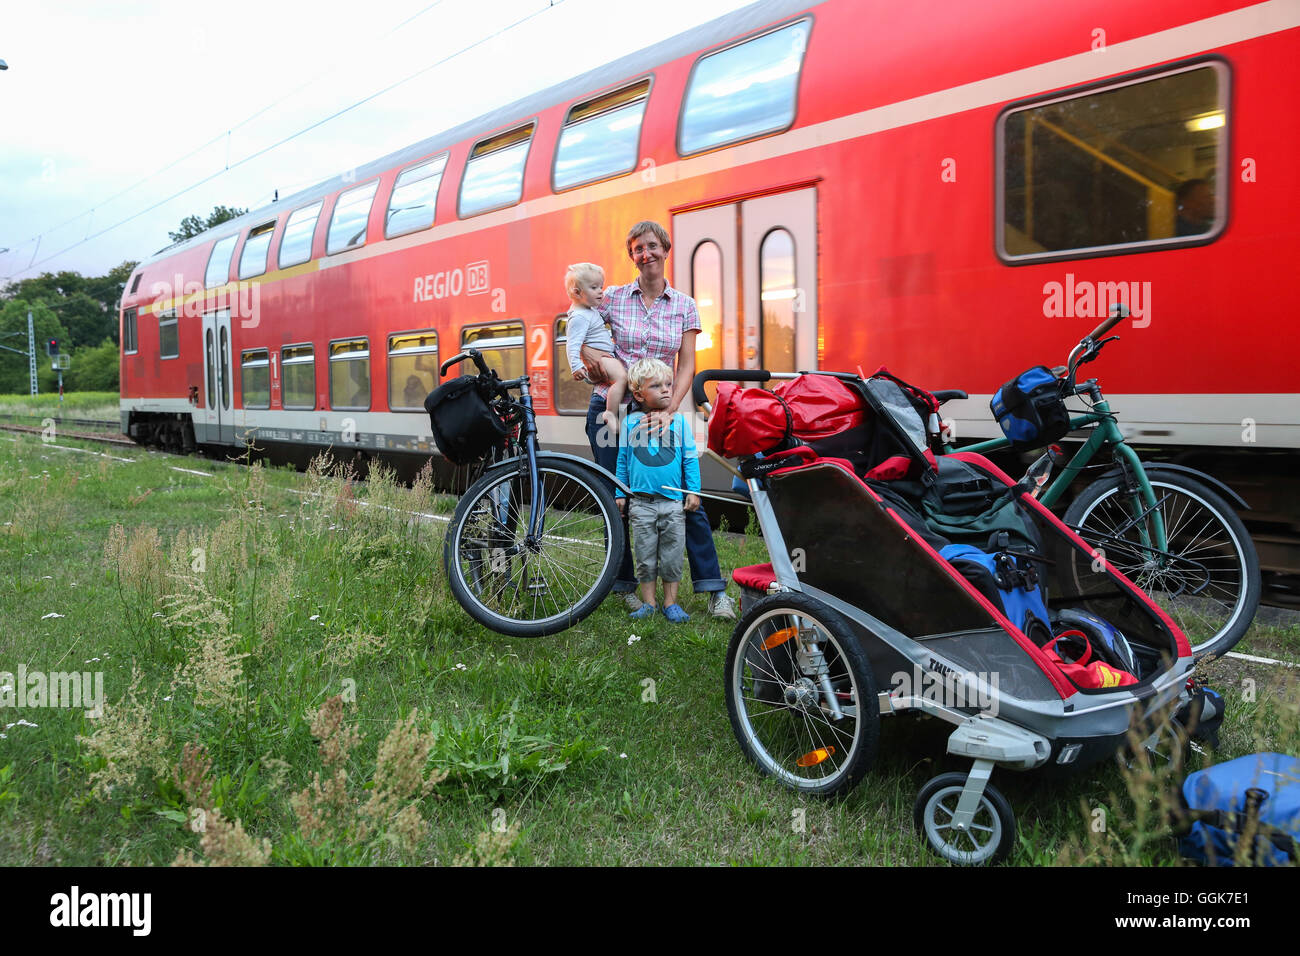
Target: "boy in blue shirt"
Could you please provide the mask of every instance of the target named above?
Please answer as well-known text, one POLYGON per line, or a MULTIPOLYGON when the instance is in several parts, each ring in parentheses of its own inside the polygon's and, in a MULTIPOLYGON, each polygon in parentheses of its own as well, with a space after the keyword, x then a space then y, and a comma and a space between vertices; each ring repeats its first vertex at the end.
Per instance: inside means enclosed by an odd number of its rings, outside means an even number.
POLYGON ((683 414, 675 415, 667 429, 650 429, 645 413, 667 409, 672 401, 673 370, 659 359, 643 359, 634 363, 627 373, 628 386, 639 408, 623 421, 616 470, 617 477, 634 493, 630 500, 617 491, 620 511, 627 513, 632 533, 636 576, 644 606, 630 615, 634 619, 646 619, 655 612, 656 577, 664 582, 664 616, 674 623, 688 622, 689 616, 676 601, 682 573, 685 543, 685 512, 699 509, 700 472, 693 435, 683 414), (677 488, 687 489, 684 498, 677 488))

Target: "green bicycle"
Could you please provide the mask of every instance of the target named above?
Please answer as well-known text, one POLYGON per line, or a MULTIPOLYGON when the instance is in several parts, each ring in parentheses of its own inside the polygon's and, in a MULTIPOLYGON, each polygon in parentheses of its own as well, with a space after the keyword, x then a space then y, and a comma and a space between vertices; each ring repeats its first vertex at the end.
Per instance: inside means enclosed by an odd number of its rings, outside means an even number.
MULTIPOLYGON (((1089 409, 1070 418, 1070 431, 1088 429, 1087 438, 1049 485, 1050 466, 1042 471, 1035 494, 1046 507, 1053 508, 1080 474, 1105 447, 1110 450, 1114 466, 1087 487, 1069 504, 1063 519, 1114 566, 1155 599, 1187 635, 1197 660, 1221 655, 1233 647, 1247 631, 1259 605, 1262 587, 1257 553, 1242 521, 1228 501, 1243 509, 1249 507, 1231 489, 1213 477, 1182 465, 1143 462, 1125 439, 1095 377, 1080 383, 1075 380, 1079 367, 1096 359, 1104 345, 1119 338, 1105 334, 1129 314, 1124 306, 1116 306, 1111 316, 1072 349, 1066 366, 1055 369, 1063 398, 1081 397, 1089 409)), ((960 451, 980 453, 1008 448, 1012 442, 1001 438, 962 446, 960 451)), ((941 399, 965 397, 965 392, 935 392, 941 399)))

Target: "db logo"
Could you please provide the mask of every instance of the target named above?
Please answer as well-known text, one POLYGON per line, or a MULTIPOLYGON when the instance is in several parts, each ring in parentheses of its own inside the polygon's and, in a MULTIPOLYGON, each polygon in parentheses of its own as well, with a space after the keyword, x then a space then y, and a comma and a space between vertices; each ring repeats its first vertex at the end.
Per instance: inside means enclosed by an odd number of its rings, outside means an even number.
POLYGON ((489 275, 489 261, 481 261, 467 265, 466 272, 467 295, 484 294, 489 291, 490 282, 489 275))

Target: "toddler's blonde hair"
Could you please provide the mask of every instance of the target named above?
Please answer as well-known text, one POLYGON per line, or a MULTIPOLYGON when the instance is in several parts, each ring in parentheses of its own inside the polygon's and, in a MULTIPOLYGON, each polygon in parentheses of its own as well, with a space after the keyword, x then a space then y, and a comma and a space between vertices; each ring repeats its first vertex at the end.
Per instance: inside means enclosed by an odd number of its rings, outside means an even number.
POLYGON ((598 265, 593 263, 586 262, 569 265, 565 277, 565 290, 572 301, 578 301, 579 297, 578 291, 581 285, 593 280, 603 285, 604 281, 604 270, 598 265))

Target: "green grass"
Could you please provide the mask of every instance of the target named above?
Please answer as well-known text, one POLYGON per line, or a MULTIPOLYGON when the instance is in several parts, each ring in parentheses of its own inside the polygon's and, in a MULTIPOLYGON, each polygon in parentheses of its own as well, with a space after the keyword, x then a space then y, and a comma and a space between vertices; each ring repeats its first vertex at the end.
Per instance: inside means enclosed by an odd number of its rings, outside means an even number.
POLYGON ((66 392, 60 405, 58 393, 43 393, 35 396, 19 394, 0 395, 0 415, 40 418, 61 415, 74 418, 111 420, 115 422, 119 419, 119 395, 115 392, 66 392))
MULTIPOLYGON (((360 500, 423 512, 449 513, 449 501, 384 480, 354 486, 326 476, 111 448, 121 460, 48 448, 33 435, 0 444, 0 670, 103 670, 108 710, 100 719, 69 709, 0 709, 0 726, 23 719, 0 743, 0 865, 165 865, 184 850, 206 859, 230 851, 192 831, 196 804, 240 824, 279 863, 433 863, 493 859, 529 864, 927 864, 933 861, 912 827, 912 800, 931 775, 964 766, 944 756, 945 725, 903 717, 885 720, 878 762, 854 792, 836 803, 802 798, 759 776, 742 758, 726 716, 721 669, 732 626, 707 619, 703 603, 683 588, 692 624, 674 627, 660 618, 630 627, 621 603, 611 600, 577 627, 545 639, 511 640, 473 624, 449 595, 441 567, 442 522, 410 524, 399 511, 357 506, 360 500), (394 737, 427 774, 446 775, 426 793, 405 796, 427 823, 413 848, 403 849, 396 824, 374 827, 359 807, 391 783, 394 773, 375 770, 385 735, 414 709, 422 743, 394 737), (306 833, 290 799, 341 765, 348 772, 337 818, 315 835, 306 833), (345 693, 344 721, 362 735, 340 763, 318 752, 311 724, 323 701, 345 693), (176 777, 187 745, 202 744, 212 765, 200 798, 176 777)), ((1175 862, 1175 846, 1145 814, 1166 781, 1128 780, 1108 765, 1061 783, 999 771, 994 778, 1017 811, 1021 833, 1013 864, 1175 862), (1100 806, 1109 824, 1100 838, 1090 827, 1100 806)), ((1300 735, 1295 686, 1275 685, 1265 669, 1227 671, 1218 686, 1230 700, 1222 758, 1269 748, 1296 753, 1300 735)), ((723 570, 767 559, 753 533, 718 537, 723 570)), ((1297 628, 1260 628, 1242 643, 1279 654, 1297 647, 1297 628)))

